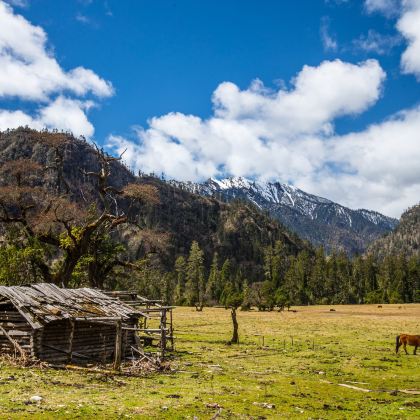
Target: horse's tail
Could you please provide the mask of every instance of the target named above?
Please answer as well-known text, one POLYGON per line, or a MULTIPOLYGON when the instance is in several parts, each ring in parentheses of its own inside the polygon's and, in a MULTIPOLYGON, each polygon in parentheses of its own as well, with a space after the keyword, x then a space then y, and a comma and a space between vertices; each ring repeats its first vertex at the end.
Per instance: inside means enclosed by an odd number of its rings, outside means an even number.
POLYGON ((400 337, 398 334, 396 337, 396 353, 398 353, 398 350, 400 346, 400 337))

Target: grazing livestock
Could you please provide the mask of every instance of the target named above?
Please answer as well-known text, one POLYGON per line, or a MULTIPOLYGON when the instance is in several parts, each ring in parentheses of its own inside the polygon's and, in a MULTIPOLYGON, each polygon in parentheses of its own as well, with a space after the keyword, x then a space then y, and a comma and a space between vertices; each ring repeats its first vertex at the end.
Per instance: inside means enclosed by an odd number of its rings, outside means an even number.
POLYGON ((414 350, 413 354, 416 355, 416 350, 418 349, 416 348, 420 346, 420 335, 415 335, 401 334, 396 337, 396 353, 398 353, 398 350, 402 344, 406 354, 408 354, 406 346, 407 346, 407 344, 411 346, 414 346, 414 350))

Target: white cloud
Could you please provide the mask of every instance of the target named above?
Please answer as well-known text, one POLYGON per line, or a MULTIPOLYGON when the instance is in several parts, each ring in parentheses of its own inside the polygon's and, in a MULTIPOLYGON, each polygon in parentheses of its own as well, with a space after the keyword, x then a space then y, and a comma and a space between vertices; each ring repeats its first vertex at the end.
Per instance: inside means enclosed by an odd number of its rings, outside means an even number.
POLYGON ((80 13, 77 13, 75 19, 79 22, 85 24, 89 24, 91 22, 90 20, 87 16, 80 13))
POLYGON ((330 162, 341 168, 339 172, 332 172, 328 165, 324 165, 315 176, 310 176, 299 181, 301 186, 322 195, 338 198, 351 207, 358 207, 362 206, 379 210, 386 214, 399 216, 404 209, 416 203, 420 196, 420 150, 418 136, 420 129, 420 107, 400 112, 382 123, 375 124, 360 132, 331 138, 326 146, 326 153, 330 162))
POLYGON ((32 24, 22 16, 15 14, 10 6, 0 0, 0 99, 17 98, 21 100, 45 104, 42 108, 38 108, 35 116, 30 116, 23 113, 4 110, 0 111, 5 121, 11 119, 16 121, 22 116, 22 124, 26 124, 29 117, 32 125, 43 122, 47 126, 52 126, 50 122, 55 121, 57 126, 90 136, 93 132, 93 126, 88 122, 85 114, 87 99, 79 99, 94 96, 99 98, 110 97, 113 93, 113 88, 110 82, 104 80, 91 70, 83 67, 78 67, 65 71, 59 64, 47 46, 47 35, 41 27, 32 24), (59 107, 62 111, 61 116, 51 111, 59 107))
POLYGON ((380 13, 387 17, 395 16, 399 12, 400 0, 365 0, 364 7, 365 5, 365 10, 369 13, 376 13, 374 12, 380 13))
POLYGON ((406 40, 408 45, 401 58, 401 68, 403 73, 410 74, 414 74, 420 81, 420 0, 365 0, 364 5, 368 13, 378 12, 389 18, 394 17, 398 18, 396 28, 406 40))
POLYGON ((6 2, 12 6, 18 7, 25 8, 29 6, 29 0, 5 0, 6 2))
POLYGON ((88 109, 93 105, 90 101, 81 101, 65 98, 60 96, 46 107, 40 110, 39 117, 39 121, 48 128, 55 128, 66 131, 71 131, 76 135, 84 135, 88 137, 92 136, 94 131, 93 125, 88 120, 84 111, 88 109))
POLYGON ((384 55, 390 52, 396 46, 401 43, 401 37, 397 35, 386 35, 378 33, 374 30, 370 29, 366 35, 362 35, 358 38, 353 41, 353 48, 357 51, 363 51, 367 53, 375 53, 380 55, 384 55))
POLYGON ((404 8, 404 12, 397 23, 397 28, 406 39, 407 39, 408 45, 401 58, 401 65, 403 72, 413 74, 420 80, 420 0, 407 0, 403 2, 404 8))
POLYGON ((31 116, 19 110, 15 111, 11 111, 5 110, 0 109, 0 131, 5 130, 9 128, 16 128, 20 126, 30 126, 36 129, 40 129, 43 127, 40 125, 35 123, 35 122, 31 116))
POLYGON ((321 22, 320 32, 321 38, 322 43, 325 51, 336 51, 338 47, 338 44, 335 38, 330 34, 329 25, 329 19, 324 17, 321 22))
POLYGON ((339 116, 359 114, 378 100, 385 75, 377 61, 371 60, 355 65, 336 60, 323 62, 317 67, 305 66, 293 81, 292 89, 268 90, 258 80, 244 91, 232 83, 222 83, 213 94, 214 115, 206 120, 196 116, 173 113, 149 120, 149 128, 137 132, 138 140, 134 142, 119 136, 109 137, 109 146, 120 152, 126 149, 125 159, 131 167, 148 172, 164 172, 170 177, 187 180, 201 180, 212 176, 237 175, 290 182, 307 191, 324 196, 354 208, 370 208, 398 217, 404 208, 417 202, 420 192, 420 150, 418 139, 420 128, 420 107, 402 112, 379 124, 373 125, 362 132, 339 136, 334 133, 334 120, 339 116))
POLYGON ((85 111, 89 109, 93 104, 89 101, 80 101, 59 96, 45 107, 39 109, 34 115, 30 115, 19 110, 16 111, 0 110, 0 130, 4 130, 26 125, 36 129, 41 129, 45 128, 52 129, 56 129, 66 131, 71 131, 74 135, 78 136, 82 135, 90 138, 94 132, 94 127, 88 120, 85 111))

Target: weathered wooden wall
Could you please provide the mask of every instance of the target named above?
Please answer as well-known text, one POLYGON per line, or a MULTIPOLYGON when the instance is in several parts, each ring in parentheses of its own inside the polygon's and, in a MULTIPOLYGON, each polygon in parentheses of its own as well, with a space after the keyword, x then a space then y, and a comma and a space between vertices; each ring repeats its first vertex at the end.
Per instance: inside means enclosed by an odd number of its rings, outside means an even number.
MULTIPOLYGON (((74 322, 74 326, 73 337, 71 323, 68 319, 47 324, 44 329, 38 332, 34 341, 35 349, 35 356, 42 360, 57 363, 63 363, 71 361, 77 363, 93 361, 108 362, 113 360, 115 349, 115 345, 116 329, 115 325, 110 324, 80 321, 74 322)), ((130 345, 135 345, 134 331, 124 331, 122 339, 122 354, 125 356, 131 356, 131 351, 130 345)), ((131 328, 134 326, 135 320, 128 324, 131 328)))
MULTIPOLYGON (((75 363, 85 363, 91 361, 110 362, 114 359, 116 331, 115 323, 101 323, 85 321, 77 321, 63 320, 51 322, 41 329, 32 329, 25 318, 18 312, 12 304, 8 305, 2 304, 0 308, 0 325, 7 333, 28 355, 46 361, 54 363, 65 363, 71 361, 75 363), (75 327, 72 332, 72 323, 75 327)), ((122 357, 128 357, 132 355, 131 346, 136 346, 135 331, 123 330, 122 335, 122 357)), ((0 352, 14 354, 19 352, 7 336, 0 329, 0 352)), ((136 327, 137 321, 133 319, 123 325, 132 328, 136 327)))
MULTIPOLYGON (((32 329, 25 319, 15 308, 12 304, 2 304, 0 307, 0 325, 7 333, 11 338, 17 342, 19 346, 29 354, 31 350, 31 341, 32 329)), ((16 353, 16 348, 2 331, 0 331, 0 351, 3 353, 16 353)))

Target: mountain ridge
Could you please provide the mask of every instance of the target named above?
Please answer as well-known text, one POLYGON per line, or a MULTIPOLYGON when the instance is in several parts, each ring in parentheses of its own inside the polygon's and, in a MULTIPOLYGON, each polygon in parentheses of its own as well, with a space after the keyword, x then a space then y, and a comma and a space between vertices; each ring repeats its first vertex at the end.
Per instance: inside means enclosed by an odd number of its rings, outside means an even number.
MULTIPOLYGON (((197 241, 204 252, 206 266, 210 265, 213 254, 217 252, 222 262, 228 257, 234 265, 243 270, 243 274, 250 280, 257 280, 263 277, 263 251, 266 246, 271 245, 277 240, 281 240, 285 245, 288 253, 295 255, 302 249, 310 250, 310 246, 280 224, 250 204, 225 203, 210 197, 202 197, 174 187, 156 177, 145 175, 137 176, 117 160, 110 163, 109 183, 113 190, 122 190, 127 184, 136 183, 154 186, 158 192, 160 202, 153 206, 138 206, 130 210, 125 200, 118 195, 115 198, 115 205, 126 214, 130 211, 133 219, 141 221, 141 229, 133 223, 124 228, 120 228, 116 235, 127 248, 127 259, 131 261, 138 260, 148 254, 157 255, 161 265, 167 268, 173 267, 175 259, 182 254, 187 257, 192 241, 197 241)), ((67 133, 51 132, 42 132, 22 127, 17 129, 0 132, 0 169, 8 162, 23 160, 39 164, 43 169, 40 175, 33 179, 33 185, 42 186, 53 193, 66 195, 73 202, 84 208, 94 205, 102 207, 96 179, 86 176, 86 172, 98 172, 100 167, 94 147, 85 141, 78 139, 67 133), (59 148, 62 159, 62 175, 67 182, 58 185, 54 169, 56 162, 55 148, 59 148)), ((10 182, 0 170, 0 187, 10 187, 10 182)), ((0 238, 4 227, 0 222, 0 238)))
POLYGON ((212 178, 202 183, 171 181, 170 182, 193 193, 206 196, 213 196, 222 200, 229 201, 236 199, 251 201, 259 208, 266 211, 273 217, 304 239, 308 240, 316 246, 324 246, 326 250, 330 252, 335 249, 341 249, 350 254, 358 254, 364 252, 370 243, 394 229, 398 223, 397 219, 391 218, 373 210, 361 209, 353 210, 325 198, 308 193, 294 186, 277 182, 270 182, 264 183, 241 177, 231 177, 219 180, 212 178))

